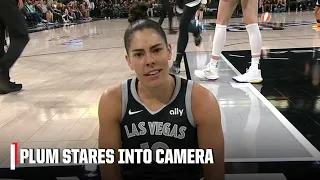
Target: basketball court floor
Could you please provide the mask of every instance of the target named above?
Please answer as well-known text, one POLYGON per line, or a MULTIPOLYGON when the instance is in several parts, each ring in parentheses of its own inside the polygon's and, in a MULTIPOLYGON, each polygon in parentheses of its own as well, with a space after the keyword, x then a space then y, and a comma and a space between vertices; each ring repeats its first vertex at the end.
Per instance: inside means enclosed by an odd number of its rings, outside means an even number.
MULTIPOLYGON (((220 79, 216 81, 201 81, 192 74, 195 69, 204 67, 210 59, 212 42, 214 31, 212 23, 216 20, 205 20, 202 45, 198 48, 194 45, 191 33, 185 63, 188 68, 183 70, 181 77, 188 77, 211 90, 218 100, 221 108, 223 128, 225 134, 226 166, 227 179, 318 179, 320 174, 320 109, 319 96, 320 68, 318 64, 320 57, 320 32, 312 28, 314 21, 313 12, 273 13, 270 25, 261 25, 263 41, 262 72, 265 81, 261 84, 234 83, 231 78, 236 75, 244 72, 250 61, 250 49, 247 32, 241 30, 241 18, 231 20, 231 24, 238 27, 227 32, 227 42, 219 64, 220 79), (273 27, 283 27, 277 31, 273 27)), ((124 18, 115 20, 103 20, 39 32, 30 34, 31 40, 21 57, 12 70, 12 80, 23 83, 24 91, 0 96, 0 169, 0 179, 20 178, 4 170, 10 166, 9 147, 12 142, 18 142, 20 147, 27 148, 97 148, 98 122, 97 109, 100 96, 106 88, 113 86, 134 75, 126 63, 123 36, 128 23, 124 18)), ((41 172, 54 172, 56 177, 81 179, 79 169, 65 166, 63 170, 41 169, 41 172)), ((173 61, 176 51, 177 35, 168 35, 169 42, 173 47, 173 61)), ((167 19, 162 25, 167 30, 167 19)), ((176 19, 173 26, 179 26, 176 19)))

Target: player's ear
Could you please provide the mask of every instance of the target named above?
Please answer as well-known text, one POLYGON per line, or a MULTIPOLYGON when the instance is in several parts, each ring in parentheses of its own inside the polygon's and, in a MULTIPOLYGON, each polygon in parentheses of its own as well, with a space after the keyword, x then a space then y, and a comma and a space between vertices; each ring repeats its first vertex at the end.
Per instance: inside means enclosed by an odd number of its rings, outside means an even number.
POLYGON ((171 44, 168 44, 168 48, 167 46, 168 52, 168 60, 171 60, 172 56, 172 49, 171 44))
POLYGON ((127 54, 125 57, 125 58, 127 62, 127 63, 131 70, 134 70, 131 63, 130 58, 127 54))

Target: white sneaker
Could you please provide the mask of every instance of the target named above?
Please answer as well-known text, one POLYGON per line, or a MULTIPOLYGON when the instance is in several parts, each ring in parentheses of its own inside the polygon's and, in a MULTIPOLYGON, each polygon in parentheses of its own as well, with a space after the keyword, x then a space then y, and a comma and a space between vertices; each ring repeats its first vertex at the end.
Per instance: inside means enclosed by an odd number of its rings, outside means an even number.
POLYGON ((211 80, 215 80, 219 78, 218 72, 218 68, 210 62, 211 63, 208 63, 204 69, 200 70, 195 70, 194 72, 195 76, 202 80, 208 79, 211 80))
POLYGON ((261 70, 259 69, 253 69, 249 68, 246 72, 246 73, 239 76, 236 76, 232 78, 235 81, 241 83, 260 83, 264 80, 263 79, 261 75, 261 70))

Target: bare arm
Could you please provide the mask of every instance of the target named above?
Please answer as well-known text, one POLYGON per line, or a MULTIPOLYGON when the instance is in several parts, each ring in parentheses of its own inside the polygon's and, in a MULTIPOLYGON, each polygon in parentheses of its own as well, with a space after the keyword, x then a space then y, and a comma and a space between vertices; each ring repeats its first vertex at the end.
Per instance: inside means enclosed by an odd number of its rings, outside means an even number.
POLYGON ((119 156, 117 152, 121 145, 121 133, 120 129, 121 107, 121 86, 116 87, 111 89, 105 92, 101 97, 99 104, 98 114, 99 118, 99 133, 98 144, 99 148, 104 149, 115 149, 115 159, 114 157, 115 163, 113 164, 106 164, 100 165, 102 180, 120 180, 121 178, 120 172, 120 168, 118 164, 119 156))
POLYGON ((204 173, 204 180, 224 180, 224 137, 222 129, 221 120, 220 109, 217 101, 212 93, 208 90, 198 84, 194 84, 192 94, 192 110, 196 125, 197 125, 198 133, 199 148, 206 149, 213 149, 214 154, 215 162, 214 164, 207 164, 203 165, 204 173))

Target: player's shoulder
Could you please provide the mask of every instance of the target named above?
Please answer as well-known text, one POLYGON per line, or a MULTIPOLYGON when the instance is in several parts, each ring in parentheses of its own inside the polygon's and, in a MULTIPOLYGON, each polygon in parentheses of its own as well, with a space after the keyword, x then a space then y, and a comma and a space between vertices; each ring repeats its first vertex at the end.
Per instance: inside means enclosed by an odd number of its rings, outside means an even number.
POLYGON ((114 85, 110 87, 106 88, 101 96, 101 100, 115 100, 119 97, 121 97, 118 95, 121 95, 122 84, 118 84, 114 85))
POLYGON ((120 101, 118 100, 122 100, 118 98, 122 96, 122 92, 124 88, 128 88, 128 83, 129 83, 134 79, 132 78, 124 80, 120 83, 116 84, 105 89, 101 97, 101 99, 105 99, 110 100, 114 99, 120 101))
MULTIPOLYGON (((125 83, 118 83, 120 84, 116 84, 105 89, 100 98, 99 106, 101 106, 114 109, 115 108, 122 104, 122 94, 123 84, 125 83)), ((124 81, 125 82, 128 80, 124 81)))
POLYGON ((105 89, 100 98, 98 112, 100 121, 104 121, 108 118, 108 121, 112 120, 118 121, 121 119, 122 109, 123 88, 123 87, 128 80, 127 80, 120 83, 112 86, 106 89, 105 89))

